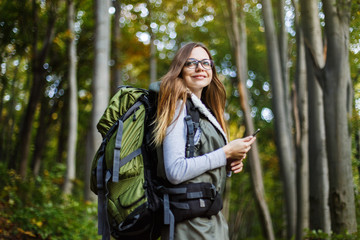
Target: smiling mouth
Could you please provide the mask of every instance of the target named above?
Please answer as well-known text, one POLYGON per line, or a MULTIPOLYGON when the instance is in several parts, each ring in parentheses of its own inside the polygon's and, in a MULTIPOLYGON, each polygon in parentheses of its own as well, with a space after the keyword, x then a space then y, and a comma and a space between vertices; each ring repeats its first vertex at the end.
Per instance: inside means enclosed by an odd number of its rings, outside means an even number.
POLYGON ((206 78, 206 76, 200 75, 196 75, 192 77, 198 79, 202 79, 206 78))

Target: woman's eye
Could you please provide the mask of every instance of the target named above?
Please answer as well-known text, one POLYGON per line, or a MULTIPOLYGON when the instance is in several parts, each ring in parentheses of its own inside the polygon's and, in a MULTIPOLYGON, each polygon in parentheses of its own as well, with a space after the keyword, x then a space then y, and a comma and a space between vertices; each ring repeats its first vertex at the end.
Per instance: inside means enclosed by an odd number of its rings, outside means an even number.
POLYGON ((210 61, 204 61, 201 63, 205 66, 210 66, 211 65, 210 61))
POLYGON ((193 61, 188 61, 188 63, 187 61, 185 65, 188 66, 194 66, 195 64, 195 62, 193 61))

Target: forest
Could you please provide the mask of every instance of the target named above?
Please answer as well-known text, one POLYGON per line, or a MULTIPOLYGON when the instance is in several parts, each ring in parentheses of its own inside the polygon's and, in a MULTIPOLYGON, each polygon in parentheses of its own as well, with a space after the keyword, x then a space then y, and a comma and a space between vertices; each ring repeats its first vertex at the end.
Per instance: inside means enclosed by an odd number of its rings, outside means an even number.
POLYGON ((225 116, 230 140, 248 135, 260 128, 256 142, 246 158, 244 171, 227 179, 223 212, 228 221, 230 239, 360 239, 360 32, 360 0, 160 0, 26 0, 20 1, 0 0, 0 221, 0 239, 101 239, 97 234, 97 201, 89 186, 91 162, 102 139, 96 128, 97 122, 120 85, 129 85, 147 89, 151 82, 159 81, 168 70, 176 51, 187 42, 200 42, 209 48, 214 58, 217 74, 226 87, 227 97, 225 116))

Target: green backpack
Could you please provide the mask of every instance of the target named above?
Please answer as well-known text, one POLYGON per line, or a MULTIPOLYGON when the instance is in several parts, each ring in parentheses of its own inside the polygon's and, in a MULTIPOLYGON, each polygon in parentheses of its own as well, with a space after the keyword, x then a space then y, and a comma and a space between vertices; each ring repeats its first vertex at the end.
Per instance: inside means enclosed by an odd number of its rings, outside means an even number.
POLYGON ((109 239, 110 234, 116 238, 125 239, 138 239, 156 239, 159 235, 159 225, 156 217, 160 214, 152 214, 159 209, 159 200, 154 191, 152 181, 155 169, 150 166, 156 166, 156 157, 150 157, 154 151, 150 148, 151 122, 155 112, 154 104, 156 94, 146 90, 132 87, 124 86, 113 96, 107 108, 96 126, 103 137, 103 141, 96 154, 92 163, 91 182, 91 190, 98 195, 98 233, 103 235, 103 239, 109 239))
MULTIPOLYGON (((222 200, 212 183, 188 183, 173 185, 163 179, 157 177, 157 156, 156 151, 152 144, 153 123, 156 112, 156 105, 157 95, 156 91, 147 90, 126 86, 122 86, 112 98, 106 110, 97 125, 97 129, 102 134, 103 140, 92 162, 91 175, 91 190, 98 195, 98 232, 104 240, 110 239, 110 235, 117 239, 125 240, 150 239, 157 239, 161 234, 164 239, 173 240, 175 223, 196 217, 209 217, 218 213, 222 208, 222 200)), ((188 114, 184 119, 187 126, 187 140, 185 152, 187 157, 193 157, 195 149, 194 139, 196 130, 199 126, 199 112, 191 101, 186 101, 186 107, 188 114)), ((158 85, 154 84, 149 88, 158 89, 158 85)))

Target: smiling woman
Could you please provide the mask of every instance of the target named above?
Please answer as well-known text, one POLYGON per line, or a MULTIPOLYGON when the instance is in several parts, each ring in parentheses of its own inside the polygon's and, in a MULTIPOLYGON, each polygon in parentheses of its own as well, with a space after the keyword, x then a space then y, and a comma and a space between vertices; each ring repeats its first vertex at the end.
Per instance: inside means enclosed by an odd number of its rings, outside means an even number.
MULTIPOLYGON (((236 139, 228 144, 225 129, 224 111, 226 98, 224 86, 217 76, 211 54, 206 47, 198 43, 189 43, 181 48, 176 54, 168 72, 162 79, 160 87, 155 124, 155 142, 158 148, 158 175, 165 180, 165 185, 172 189, 186 189, 185 196, 164 191, 170 196, 163 202, 169 202, 170 211, 164 211, 165 218, 174 219, 175 225, 173 234, 174 239, 228 239, 228 225, 220 210, 222 209, 222 195, 224 190, 227 171, 237 173, 241 172, 243 168, 243 160, 256 138, 252 136, 241 139, 236 139), (180 207, 187 205, 186 209, 180 207)), ((163 234, 162 239, 169 239, 171 235, 163 234)), ((168 233, 168 229, 164 228, 164 233, 168 233)))

